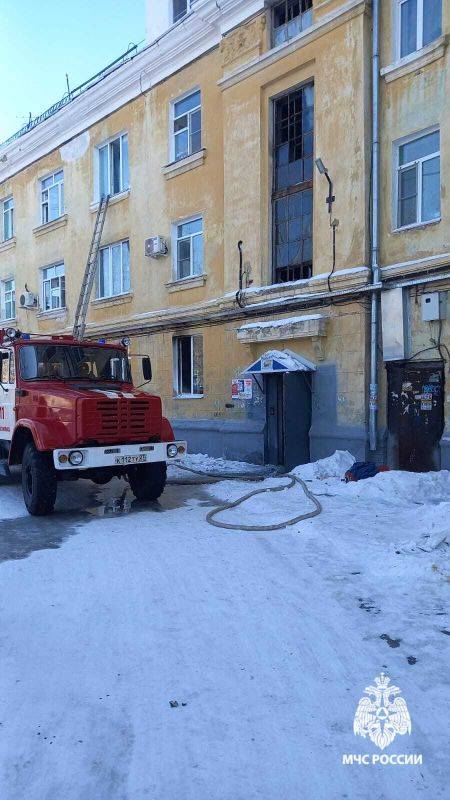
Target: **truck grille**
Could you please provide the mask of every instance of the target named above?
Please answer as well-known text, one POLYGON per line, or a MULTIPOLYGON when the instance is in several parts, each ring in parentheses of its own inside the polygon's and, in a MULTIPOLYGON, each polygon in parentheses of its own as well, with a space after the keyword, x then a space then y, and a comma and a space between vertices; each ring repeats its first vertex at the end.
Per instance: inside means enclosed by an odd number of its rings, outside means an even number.
POLYGON ((159 433, 161 422, 161 410, 157 405, 152 414, 152 398, 132 398, 120 397, 116 399, 85 400, 82 404, 81 421, 81 429, 80 433, 83 439, 89 439, 106 441, 136 441, 145 440, 154 435, 159 433))

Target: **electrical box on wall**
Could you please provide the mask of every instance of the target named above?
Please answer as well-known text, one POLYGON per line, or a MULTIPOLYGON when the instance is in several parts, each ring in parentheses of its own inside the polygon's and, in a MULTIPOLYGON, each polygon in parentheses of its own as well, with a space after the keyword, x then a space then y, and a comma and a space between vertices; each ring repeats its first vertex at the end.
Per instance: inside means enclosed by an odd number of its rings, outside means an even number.
POLYGON ((423 293, 421 307, 422 315, 422 322, 428 322, 441 320, 446 317, 446 299, 447 293, 435 291, 436 292, 423 293))

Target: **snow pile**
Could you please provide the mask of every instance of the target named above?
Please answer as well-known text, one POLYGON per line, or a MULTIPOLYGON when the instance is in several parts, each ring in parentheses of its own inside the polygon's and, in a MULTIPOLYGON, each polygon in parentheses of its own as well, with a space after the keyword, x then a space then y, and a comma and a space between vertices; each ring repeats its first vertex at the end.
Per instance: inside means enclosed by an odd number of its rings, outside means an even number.
POLYGON ((341 493, 345 493, 354 498, 359 498, 404 505, 409 505, 413 503, 417 505, 436 505, 440 503, 445 503, 450 495, 450 471, 423 473, 415 473, 392 470, 387 472, 382 472, 371 478, 342 485, 340 489, 341 493))
MULTIPOLYGON (((244 462, 227 460, 223 458, 216 458, 202 453, 192 454, 189 453, 180 460, 180 465, 186 467, 206 473, 213 476, 222 473, 238 474, 245 473, 251 474, 254 473, 263 473, 269 475, 273 473, 275 467, 269 466, 261 466, 244 462)), ((177 462, 172 462, 169 466, 177 470, 177 462)))
POLYGON ((342 479, 348 469, 352 466, 356 459, 349 451, 345 451, 337 450, 333 455, 308 464, 301 465, 293 469, 291 472, 304 480, 325 480, 331 478, 337 478, 342 479))

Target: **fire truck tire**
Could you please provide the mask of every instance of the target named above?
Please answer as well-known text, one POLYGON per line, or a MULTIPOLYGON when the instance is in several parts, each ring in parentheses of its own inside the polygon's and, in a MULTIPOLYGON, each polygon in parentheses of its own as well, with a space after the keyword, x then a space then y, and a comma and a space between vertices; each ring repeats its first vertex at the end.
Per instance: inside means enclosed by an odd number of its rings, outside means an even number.
POLYGON ((134 467, 128 471, 128 479, 132 490, 137 499, 141 501, 155 501, 160 497, 164 490, 167 477, 167 470, 165 462, 158 462, 134 467))
POLYGON ((37 450, 33 443, 28 443, 25 448, 22 461, 22 489, 25 504, 29 513, 35 516, 43 516, 52 513, 55 505, 57 490, 57 480, 54 468, 50 456, 37 450))

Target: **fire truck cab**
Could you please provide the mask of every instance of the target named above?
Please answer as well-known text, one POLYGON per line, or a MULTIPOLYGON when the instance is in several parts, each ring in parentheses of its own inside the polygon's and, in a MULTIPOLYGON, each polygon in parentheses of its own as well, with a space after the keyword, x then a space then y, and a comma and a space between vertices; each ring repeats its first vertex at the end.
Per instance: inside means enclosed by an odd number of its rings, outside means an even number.
MULTIPOLYGON (((186 442, 175 441, 170 423, 162 414, 161 399, 133 386, 127 348, 124 343, 107 343, 103 341, 80 341, 70 336, 32 336, 13 329, 0 330, 0 459, 6 469, 21 464, 23 497, 29 514, 46 515, 54 510, 58 481, 88 478, 99 484, 107 483, 114 476, 127 478, 137 499, 155 501, 165 488, 167 463, 186 454, 186 442)), ((151 365, 148 356, 141 359, 145 382, 151 381, 151 365)))

